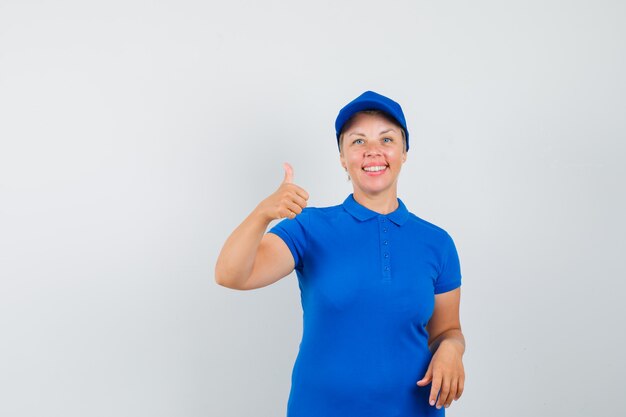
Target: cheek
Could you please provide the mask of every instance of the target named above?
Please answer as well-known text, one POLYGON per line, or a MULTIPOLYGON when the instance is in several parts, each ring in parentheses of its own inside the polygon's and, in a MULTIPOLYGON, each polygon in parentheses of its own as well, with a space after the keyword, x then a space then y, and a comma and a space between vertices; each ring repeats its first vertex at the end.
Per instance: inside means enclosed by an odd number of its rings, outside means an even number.
POLYGON ((395 161, 402 162, 404 157, 404 155, 400 149, 394 149, 388 151, 385 156, 387 157, 388 161, 395 161))
POLYGON ((349 168, 350 167, 356 163, 357 163, 358 158, 356 155, 348 153, 346 153, 345 155, 344 153, 344 159, 343 159, 345 166, 346 164, 349 168))

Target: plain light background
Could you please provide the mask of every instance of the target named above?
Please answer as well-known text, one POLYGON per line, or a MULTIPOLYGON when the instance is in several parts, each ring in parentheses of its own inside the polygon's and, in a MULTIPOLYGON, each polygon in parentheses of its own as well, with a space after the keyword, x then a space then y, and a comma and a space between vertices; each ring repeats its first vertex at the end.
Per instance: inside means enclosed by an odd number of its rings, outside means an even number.
POLYGON ((452 417, 626 415, 623 396, 624 358, 624 295, 626 111, 625 3, 620 1, 230 1, 0 1, 0 416, 21 416, 282 416, 285 412, 293 363, 301 336, 302 315, 295 273, 266 288, 243 293, 215 285, 213 272, 217 256, 228 235, 260 201, 274 191, 283 179, 282 162, 293 164, 296 182, 310 193, 310 206, 338 205, 352 190, 340 165, 333 130, 334 117, 344 104, 369 88, 402 103, 411 135, 411 148, 399 182, 399 195, 413 213, 449 231, 458 248, 463 278, 461 318, 467 344, 464 360, 467 376, 465 394, 446 411, 452 417))

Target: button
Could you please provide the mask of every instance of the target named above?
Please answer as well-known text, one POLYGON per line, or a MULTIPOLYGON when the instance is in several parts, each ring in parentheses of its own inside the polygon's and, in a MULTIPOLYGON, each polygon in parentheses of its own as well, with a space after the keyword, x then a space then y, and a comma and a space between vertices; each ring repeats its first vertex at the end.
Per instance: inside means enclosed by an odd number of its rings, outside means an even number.
POLYGON ((381 222, 385 223, 384 222, 387 220, 385 218, 381 218, 381 222))
POLYGON ((385 258, 388 258, 389 256, 388 252, 387 254, 386 252, 384 255, 385 258))
POLYGON ((386 268, 385 266, 385 270, 388 271, 389 269, 388 265, 386 268))
POLYGON ((386 240, 382 243, 385 245, 389 244, 388 243, 388 241, 386 240))
POLYGON ((387 228, 385 228, 384 227, 383 232, 387 232, 387 228))

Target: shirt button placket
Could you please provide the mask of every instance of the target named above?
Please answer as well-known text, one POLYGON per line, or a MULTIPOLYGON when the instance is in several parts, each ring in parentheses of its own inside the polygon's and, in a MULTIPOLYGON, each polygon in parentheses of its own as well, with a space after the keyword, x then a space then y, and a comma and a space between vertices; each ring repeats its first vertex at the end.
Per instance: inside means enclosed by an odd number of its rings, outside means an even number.
POLYGON ((379 218, 379 235, 381 244, 380 247, 381 252, 380 257, 382 269, 381 273, 382 275, 383 281, 391 281, 391 263, 390 248, 391 244, 389 230, 390 223, 385 216, 381 215, 379 218))

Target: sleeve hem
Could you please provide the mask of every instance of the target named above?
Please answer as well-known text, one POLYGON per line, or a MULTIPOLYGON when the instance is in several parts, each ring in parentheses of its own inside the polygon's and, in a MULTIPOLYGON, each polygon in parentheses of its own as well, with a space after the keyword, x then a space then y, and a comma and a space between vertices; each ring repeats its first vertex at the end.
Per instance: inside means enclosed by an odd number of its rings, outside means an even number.
POLYGON ((437 294, 451 291, 461 286, 461 281, 460 279, 457 281, 453 282, 446 285, 436 286, 434 290, 434 294, 437 294))
POLYGON ((268 233, 272 233, 276 235, 282 239, 289 249, 294 260, 294 266, 295 264, 297 268, 299 264, 299 257, 298 257, 296 249, 293 243, 291 238, 289 237, 287 233, 284 232, 280 229, 273 229, 266 232, 268 233))

